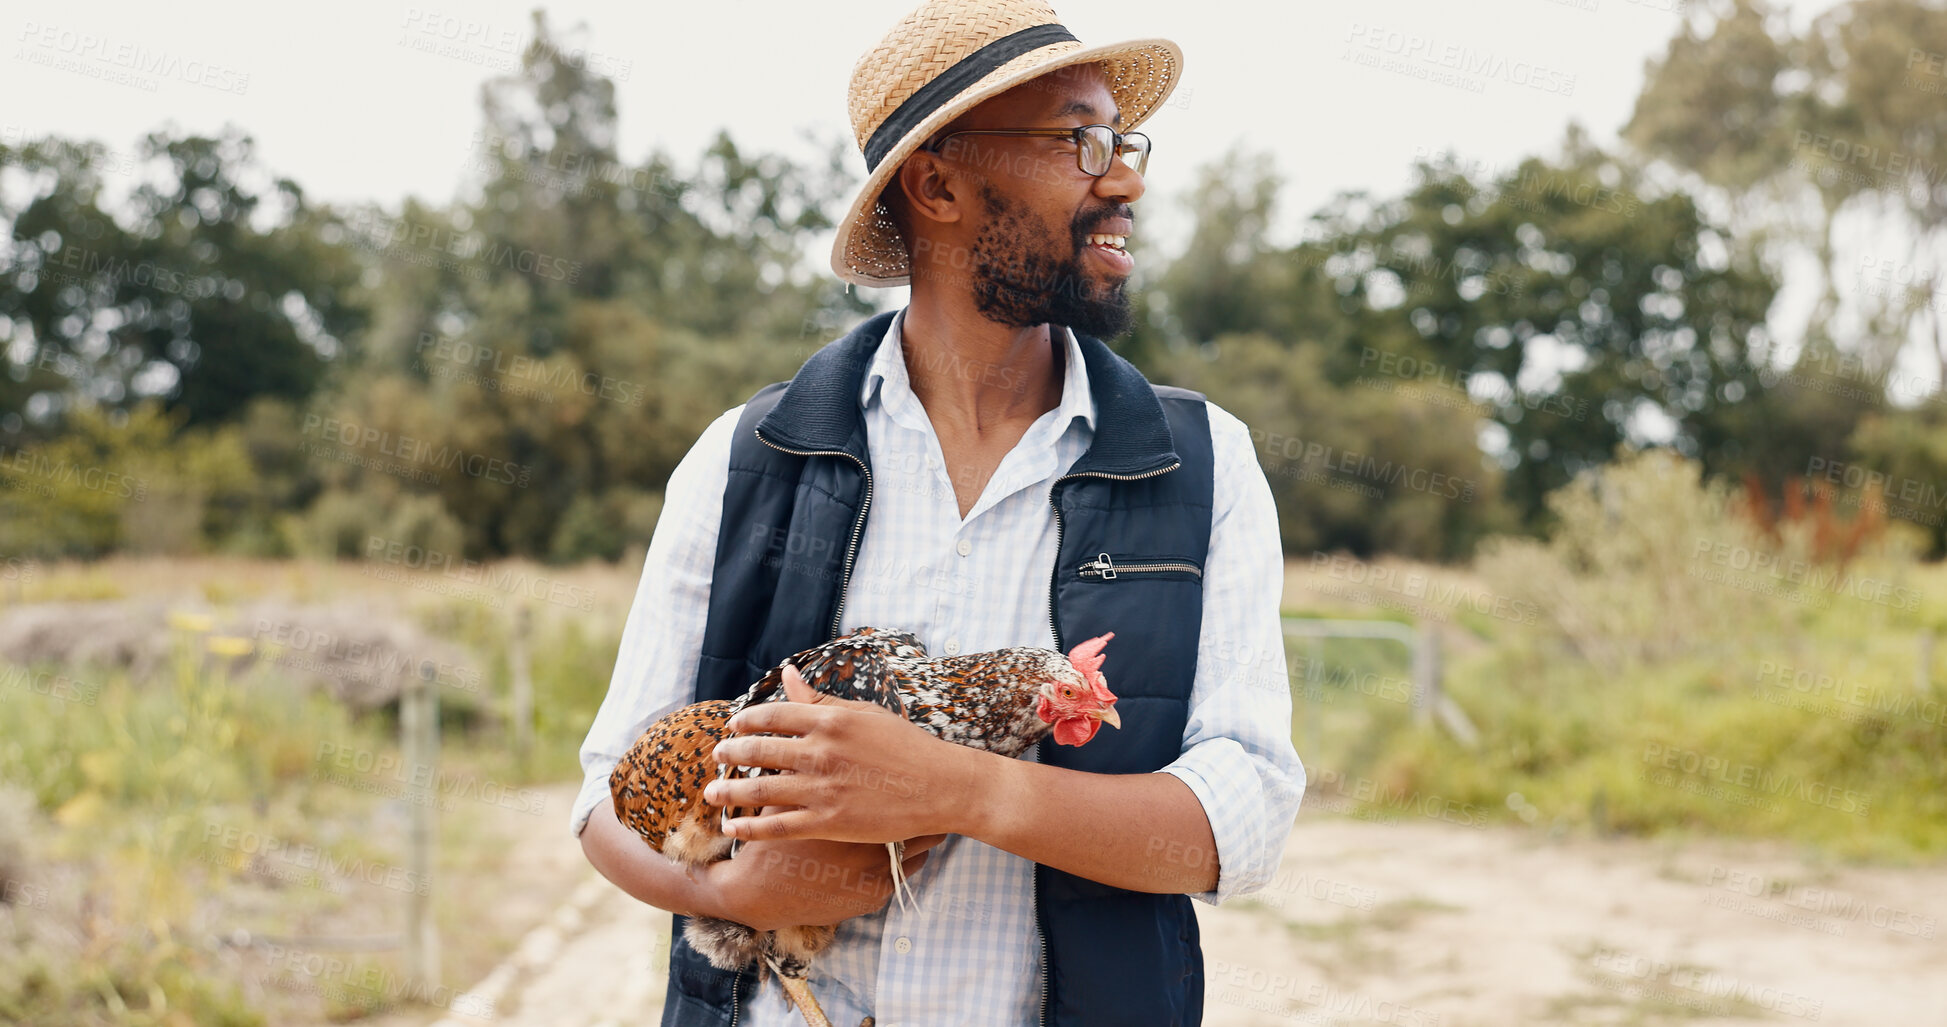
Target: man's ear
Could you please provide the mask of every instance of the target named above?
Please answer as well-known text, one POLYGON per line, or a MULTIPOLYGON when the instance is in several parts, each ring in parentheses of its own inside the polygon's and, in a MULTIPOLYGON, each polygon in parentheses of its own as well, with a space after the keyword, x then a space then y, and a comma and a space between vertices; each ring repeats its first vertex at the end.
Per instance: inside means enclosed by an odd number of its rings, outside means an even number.
POLYGON ((900 195, 904 215, 916 229, 923 220, 944 224, 958 222, 962 218, 961 205, 970 192, 951 166, 928 151, 917 151, 904 162, 891 185, 900 195))

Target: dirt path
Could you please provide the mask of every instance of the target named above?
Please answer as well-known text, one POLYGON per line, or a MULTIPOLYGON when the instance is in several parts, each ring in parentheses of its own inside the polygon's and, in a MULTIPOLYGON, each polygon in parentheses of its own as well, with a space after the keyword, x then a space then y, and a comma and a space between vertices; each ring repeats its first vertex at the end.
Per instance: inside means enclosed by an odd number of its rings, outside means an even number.
MULTIPOLYGON (((1824 869, 1795 858, 1783 846, 1693 842, 1680 846, 1634 841, 1549 840, 1537 833, 1422 822, 1380 823, 1315 811, 1293 832, 1281 873, 1263 893, 1216 909, 1198 905, 1206 955, 1206 1022, 1214 1027, 1387 1023, 1403 1027, 1528 1024, 1947 1024, 1947 870, 1824 869)), ((476 991, 493 1000, 492 1018, 448 1014, 441 1027, 486 1023, 507 1027, 603 1027, 653 1023, 660 1009, 668 917, 626 899, 590 873, 575 895, 476 991)))

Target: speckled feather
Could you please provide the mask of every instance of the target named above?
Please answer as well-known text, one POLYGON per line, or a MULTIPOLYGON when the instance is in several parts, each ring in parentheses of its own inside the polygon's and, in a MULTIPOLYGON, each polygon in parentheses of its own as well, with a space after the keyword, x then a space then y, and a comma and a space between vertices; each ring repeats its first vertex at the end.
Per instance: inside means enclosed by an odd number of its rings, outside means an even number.
MULTIPOLYGON (((1040 687, 1049 680, 1075 676, 1067 658, 1052 650, 1024 647, 929 659, 922 643, 910 633, 863 627, 853 633, 796 655, 789 660, 815 691, 839 698, 878 703, 946 741, 1015 757, 1048 733, 1050 726, 1034 714, 1040 687)), ((781 666, 774 669, 735 702, 737 709, 766 702, 785 701, 781 666)), ((758 776, 772 772, 722 765, 718 776, 758 776)), ((732 809, 729 816, 751 815, 755 810, 732 809)))
MULTIPOLYGON (((643 837, 656 851, 665 851, 665 841, 687 820, 714 831, 718 810, 703 800, 703 787, 718 774, 712 758, 715 746, 725 735, 724 726, 733 711, 734 701, 714 700, 684 706, 652 724, 618 763, 610 776, 611 794, 617 819, 643 837)), ((705 859, 683 862, 709 862, 705 859)))

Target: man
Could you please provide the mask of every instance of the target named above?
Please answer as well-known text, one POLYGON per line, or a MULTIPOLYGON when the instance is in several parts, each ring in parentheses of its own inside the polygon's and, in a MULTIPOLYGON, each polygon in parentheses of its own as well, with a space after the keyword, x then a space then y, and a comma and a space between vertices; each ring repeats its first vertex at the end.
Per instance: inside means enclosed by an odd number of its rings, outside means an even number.
MULTIPOLYGON (((591 863, 625 891, 660 908, 768 927, 840 924, 808 982, 834 1023, 894 1025, 1200 1023, 1202 963, 1189 895, 1212 903, 1261 887, 1274 872, 1305 784, 1293 747, 1278 608, 1283 568, 1273 503, 1244 424, 1195 393, 1150 384, 1099 341, 1128 327, 1129 236, 1150 142, 1131 131, 1168 97, 1182 56, 1163 39, 1084 50, 1039 0, 960 0, 920 6, 856 65, 849 107, 871 174, 839 228, 832 266, 855 284, 913 286, 909 307, 875 317, 812 357, 788 385, 772 385, 713 422, 672 475, 608 694, 581 754, 587 779, 572 818, 591 863), (615 821, 607 775, 648 722, 692 700, 733 696, 787 656, 863 625, 913 631, 936 656, 1029 644, 1057 649, 1114 630, 1104 669, 1124 724, 1078 749, 1043 744, 1016 761, 943 743, 903 719, 818 698, 789 674, 790 702, 745 712, 717 751, 722 761, 794 772, 711 784, 710 801, 764 809, 727 827, 744 845, 737 857, 688 875, 615 821), (900 840, 917 909, 890 905, 885 842, 900 840)), ((713 969, 678 938, 664 1024, 732 1023, 779 1027, 800 1022, 778 987, 713 969)))

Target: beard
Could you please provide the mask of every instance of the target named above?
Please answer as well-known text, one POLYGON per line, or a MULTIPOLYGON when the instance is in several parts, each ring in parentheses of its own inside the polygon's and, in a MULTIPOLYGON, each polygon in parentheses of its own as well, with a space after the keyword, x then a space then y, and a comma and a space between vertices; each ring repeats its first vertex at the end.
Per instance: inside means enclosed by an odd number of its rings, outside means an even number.
POLYGON ((970 251, 975 307, 986 319, 1012 327, 1031 327, 1045 323, 1063 325, 1080 334, 1107 340, 1127 333, 1132 321, 1130 297, 1125 293, 1126 277, 1099 282, 1085 275, 1080 262, 1088 229, 1108 215, 1081 217, 1071 226, 1067 253, 1049 252, 1049 241, 1056 236, 1042 220, 1009 200, 990 185, 982 183, 978 189, 989 214, 970 251))

